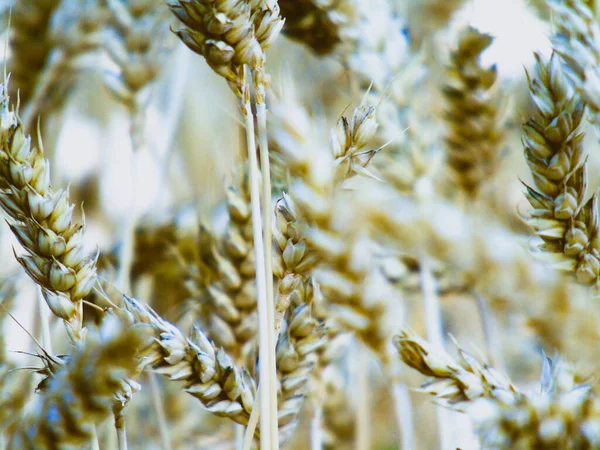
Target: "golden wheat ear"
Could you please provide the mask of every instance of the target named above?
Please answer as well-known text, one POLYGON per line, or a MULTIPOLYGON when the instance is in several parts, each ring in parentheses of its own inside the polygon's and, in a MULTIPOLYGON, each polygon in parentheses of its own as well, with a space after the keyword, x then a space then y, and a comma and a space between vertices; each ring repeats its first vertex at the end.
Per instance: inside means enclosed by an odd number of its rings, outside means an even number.
POLYGON ((52 312, 66 322, 67 329, 74 341, 81 338, 83 323, 81 300, 89 293, 95 281, 97 255, 84 252, 83 237, 85 230, 85 221, 73 222, 74 205, 69 203, 69 190, 54 191, 50 184, 49 164, 44 158, 40 140, 40 147, 33 147, 30 136, 26 134, 18 115, 7 94, 7 85, 3 83, 0 87, 0 204, 9 217, 9 226, 27 253, 16 258, 33 280, 40 285, 45 299, 52 312))

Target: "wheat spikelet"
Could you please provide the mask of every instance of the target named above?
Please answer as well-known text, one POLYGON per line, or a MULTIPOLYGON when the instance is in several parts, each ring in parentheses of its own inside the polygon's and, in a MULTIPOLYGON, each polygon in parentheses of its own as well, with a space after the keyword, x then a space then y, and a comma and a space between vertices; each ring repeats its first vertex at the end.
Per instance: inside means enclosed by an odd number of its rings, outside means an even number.
POLYGON ((122 391, 127 378, 138 371, 140 361, 137 357, 138 351, 146 344, 147 336, 143 329, 129 327, 121 320, 113 316, 105 322, 97 333, 89 333, 84 341, 74 354, 70 355, 63 367, 53 369, 57 371, 47 383, 38 403, 9 445, 9 449, 58 449, 78 447, 88 445, 93 435, 95 425, 108 416, 114 403, 116 394, 122 391))
POLYGON ((107 48, 112 60, 119 66, 120 73, 108 75, 105 81, 111 92, 126 105, 134 106, 136 94, 150 84, 158 75, 164 60, 163 56, 169 48, 168 29, 165 14, 168 10, 161 9, 162 2, 154 0, 136 0, 132 1, 109 1, 111 12, 110 28, 112 32, 109 37, 107 44, 107 48))
POLYGON ((292 39, 303 43, 322 56, 332 53, 343 40, 347 38, 348 30, 356 19, 356 11, 352 0, 337 0, 326 2, 315 0, 279 0, 279 5, 281 9, 281 14, 285 17, 286 23, 283 32, 292 39))
POLYGON ((412 368, 433 379, 425 383, 419 391, 435 396, 438 403, 468 414, 474 422, 483 448, 496 449, 516 448, 531 449, 550 449, 563 448, 567 449, 596 448, 600 443, 598 432, 600 425, 600 403, 592 394, 589 385, 577 385, 574 373, 557 358, 553 360, 545 358, 542 374, 540 394, 528 396, 520 392, 505 376, 486 364, 481 364, 472 356, 458 347, 461 358, 460 364, 456 363, 448 355, 432 350, 429 344, 410 332, 403 331, 393 339, 402 360, 412 368))
POLYGON ((12 74, 12 82, 10 86, 10 96, 17 99, 17 92, 22 105, 27 104, 32 95, 52 47, 50 31, 50 24, 52 16, 59 5, 60 0, 30 0, 17 2, 11 14, 11 29, 10 44, 11 56, 7 66, 12 74))
POLYGON ((264 65, 264 50, 272 41, 283 27, 283 22, 280 18, 277 4, 270 5, 265 1, 242 1, 220 0, 215 2, 204 0, 169 0, 168 5, 184 26, 175 33, 192 51, 204 57, 211 68, 226 80, 236 95, 241 98, 244 84, 243 66, 247 65, 254 69, 264 65))
POLYGON ((461 32, 457 49, 452 54, 448 77, 451 81, 442 90, 448 105, 445 116, 448 126, 448 133, 446 137, 446 143, 448 150, 448 163, 459 186, 471 197, 476 195, 484 181, 494 174, 497 168, 501 136, 495 104, 490 91, 496 80, 497 75, 495 66, 487 68, 482 67, 479 61, 480 55, 492 43, 492 37, 469 27, 461 32))
POLYGON ((187 284, 193 296, 194 306, 198 309, 202 327, 217 346, 222 346, 235 361, 253 372, 256 356, 256 346, 255 337, 258 330, 258 326, 255 273, 255 250, 253 246, 250 197, 247 187, 245 171, 237 171, 234 182, 226 191, 226 206, 228 221, 225 229, 221 235, 215 237, 207 227, 201 227, 198 243, 198 257, 195 270, 187 284))
POLYGON ((125 297, 125 308, 133 315, 134 323, 145 324, 153 333, 155 341, 142 351, 144 365, 172 380, 184 382, 186 392, 199 399, 208 411, 218 416, 227 417, 238 423, 247 424, 254 402, 256 388, 250 374, 244 369, 240 369, 223 349, 217 349, 211 341, 199 329, 195 329, 192 339, 186 339, 177 328, 159 317, 149 308, 132 299, 125 297))
POLYGON ((518 397, 520 394, 516 387, 504 376, 489 366, 478 363, 473 357, 458 347, 461 358, 461 363, 457 364, 446 354, 438 350, 434 350, 428 343, 415 334, 405 330, 393 338, 393 342, 403 362, 426 376, 433 377, 430 381, 421 386, 420 391, 435 396, 442 404, 451 406, 455 409, 460 410, 464 409, 465 405, 482 397, 497 398, 509 398, 518 397))
POLYGON ((28 253, 17 258, 32 279, 42 287, 43 295, 52 312, 70 324, 68 330, 78 337, 82 326, 82 306, 80 301, 89 293, 95 280, 96 256, 85 254, 82 241, 86 223, 73 223, 72 217, 74 206, 69 204, 69 191, 53 191, 49 182, 49 164, 43 157, 42 147, 34 148, 6 94, 6 83, 0 87, 0 98, 2 102, 0 120, 0 181, 2 189, 0 199, 3 208, 10 217, 10 228, 28 253))
POLYGON ((290 296, 290 307, 284 316, 276 350, 276 357, 279 385, 278 426, 282 443, 288 442, 296 427, 298 415, 302 406, 309 382, 320 359, 320 351, 326 342, 325 327, 323 321, 316 318, 313 311, 317 309, 320 301, 318 289, 312 282, 308 281, 298 284, 290 296))
POLYGON ((586 165, 582 146, 583 134, 578 131, 583 117, 584 105, 571 92, 563 77, 557 57, 553 56, 548 64, 544 64, 539 56, 535 74, 530 79, 530 91, 536 107, 536 115, 524 125, 524 140, 526 160, 533 175, 537 190, 527 186, 526 195, 533 208, 528 222, 544 242, 539 247, 539 255, 559 269, 574 273, 580 283, 596 286, 600 269, 600 257, 594 238, 598 234, 597 203, 596 196, 584 203, 587 184, 586 165))
POLYGON ((592 112, 592 119, 597 122, 597 116, 600 111, 600 30, 593 13, 585 2, 581 0, 569 0, 565 1, 549 1, 548 3, 554 13, 556 30, 552 37, 552 45, 554 49, 568 65, 565 73, 583 99, 588 105, 592 112))

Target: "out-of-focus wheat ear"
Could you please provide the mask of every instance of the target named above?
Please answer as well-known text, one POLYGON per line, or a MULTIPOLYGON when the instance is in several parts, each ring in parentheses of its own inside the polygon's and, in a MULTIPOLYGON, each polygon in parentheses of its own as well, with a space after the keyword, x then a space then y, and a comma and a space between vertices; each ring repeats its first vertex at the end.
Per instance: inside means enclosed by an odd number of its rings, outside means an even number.
POLYGON ((447 126, 446 145, 448 152, 448 165, 457 184, 470 197, 476 196, 482 186, 498 169, 502 131, 496 104, 497 100, 493 97, 493 87, 497 77, 496 66, 482 67, 479 56, 492 42, 493 38, 489 35, 481 33, 474 28, 468 27, 459 34, 457 49, 452 53, 447 75, 448 82, 442 91, 447 104, 445 115, 447 126))
POLYGON ((74 205, 69 204, 69 192, 62 189, 56 192, 51 188, 49 180, 49 164, 44 158, 41 146, 34 149, 7 94, 7 79, 4 84, 0 85, 0 204, 9 217, 9 226, 27 253, 16 257, 31 278, 41 287, 45 299, 51 311, 66 322, 68 331, 73 341, 82 338, 82 300, 90 291, 96 279, 96 255, 86 253, 83 248, 83 235, 85 231, 85 222, 73 223, 74 205))
POLYGON ((436 349, 429 343, 410 331, 404 330, 393 338, 393 342, 399 354, 401 360, 406 364, 431 379, 422 385, 419 391, 436 397, 437 402, 459 411, 464 411, 468 404, 482 397, 506 399, 510 398, 519 399, 522 395, 507 377, 485 364, 481 364, 472 356, 459 347, 460 363, 456 362, 442 350, 436 349))
POLYGON ((324 4, 317 0, 278 0, 282 15, 286 21, 283 32, 286 36, 307 46, 319 55, 324 56, 333 53, 339 45, 347 38, 348 30, 357 19, 357 11, 353 1, 349 0, 343 0, 324 4))
POLYGON ((596 238, 599 232, 597 195, 585 202, 587 183, 587 165, 582 144, 583 138, 580 128, 584 113, 584 105, 573 91, 564 76, 557 54, 553 54, 549 62, 544 62, 541 56, 536 54, 537 63, 533 73, 529 77, 530 92, 535 108, 535 113, 523 127, 523 138, 525 158, 533 177, 535 187, 525 186, 525 194, 533 209, 526 220, 542 241, 537 247, 535 254, 558 269, 574 274, 580 283, 597 287, 600 271, 600 246, 596 238))
POLYGON ((55 12, 50 23, 49 37, 51 46, 28 102, 24 104, 22 116, 25 127, 29 131, 33 130, 40 116, 63 105, 76 81, 76 76, 85 66, 80 57, 99 48, 102 41, 101 32, 104 26, 106 17, 104 8, 99 4, 100 0, 62 0, 55 12))
POLYGON ((111 0, 108 4, 110 15, 105 45, 109 55, 119 69, 118 73, 106 72, 105 77, 105 84, 112 94, 131 111, 131 134, 133 149, 139 149, 143 144, 144 112, 149 100, 149 90, 165 65, 168 52, 173 48, 175 41, 168 27, 169 11, 162 0, 146 0, 130 2, 111 0))
POLYGON ((423 40, 427 38, 437 31, 442 30, 448 25, 454 15, 462 6, 466 2, 463 0, 412 0, 407 3, 407 16, 410 23, 410 34, 413 44, 413 48, 419 48, 423 42, 423 40))
POLYGON ((248 176, 247 171, 240 168, 233 173, 234 180, 227 189, 225 205, 227 212, 228 220, 224 230, 217 235, 204 226, 200 227, 197 245, 197 256, 192 263, 193 270, 186 283, 191 294, 193 307, 199 311, 199 321, 208 336, 216 345, 224 348, 236 363, 247 368, 251 373, 255 372, 258 327, 255 253, 252 234, 251 201, 247 183, 248 176))
POLYGON ((89 445, 95 426, 108 416, 115 401, 127 383, 127 378, 138 372, 140 364, 139 352, 147 343, 150 336, 149 330, 139 327, 132 327, 124 320, 112 314, 108 321, 106 318, 99 330, 88 334, 85 340, 53 374, 42 389, 43 393, 35 406, 9 444, 10 449, 34 448, 39 449, 71 448, 89 445))
POLYGON ((290 304, 283 318, 282 326, 277 345, 277 365, 280 391, 279 396, 278 418, 280 439, 283 444, 290 438, 296 427, 299 413, 308 389, 308 382, 313 376, 313 370, 320 370, 319 363, 320 355, 327 341, 325 320, 318 318, 317 303, 320 299, 314 298, 320 294, 315 288, 311 280, 295 284, 293 292, 290 296, 290 304))
POLYGON ((52 16, 59 5, 60 0, 24 0, 15 3, 11 12, 9 45, 10 49, 10 58, 7 63, 8 69, 11 73, 12 82, 10 86, 10 96, 16 99, 18 94, 22 105, 27 105, 30 100, 53 46, 50 31, 50 24, 52 16))
POLYGON ((575 87, 578 93, 588 105, 591 112, 591 120, 598 126, 600 110, 600 28, 593 12, 584 0, 567 0, 563 1, 549 0, 548 4, 553 14, 553 22, 555 29, 551 37, 553 49, 562 59, 567 64, 565 74, 575 87))
POLYGON ((33 390, 34 385, 31 374, 24 371, 18 371, 14 362, 7 355, 7 345, 10 341, 10 336, 6 335, 6 327, 5 323, 8 316, 7 312, 15 306, 15 298, 18 293, 20 275, 7 278, 1 278, 0 283, 0 393, 0 428, 4 437, 3 444, 7 441, 18 428, 20 420, 24 414, 26 405, 33 390))
POLYGON ((558 359, 544 358, 539 393, 529 396, 523 394, 502 374, 487 364, 483 364, 459 347, 460 363, 455 362, 447 354, 433 350, 430 345, 411 332, 403 331, 393 339, 401 359, 409 366, 432 379, 421 386, 420 391, 434 396, 440 405, 468 414, 475 426, 482 448, 541 448, 545 449, 564 448, 596 448, 600 443, 598 431, 600 424, 600 402, 594 395, 588 384, 578 384, 573 369, 558 359))

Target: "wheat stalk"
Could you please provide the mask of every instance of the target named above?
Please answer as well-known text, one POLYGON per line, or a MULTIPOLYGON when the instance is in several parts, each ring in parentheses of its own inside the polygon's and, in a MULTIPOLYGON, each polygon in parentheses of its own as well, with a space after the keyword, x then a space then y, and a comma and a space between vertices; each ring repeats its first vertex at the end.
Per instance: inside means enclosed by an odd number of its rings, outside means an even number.
POLYGON ((272 444, 278 446, 275 391, 275 365, 274 358, 275 344, 272 305, 273 299, 270 248, 265 242, 270 242, 269 210, 270 200, 270 180, 266 131, 265 89, 269 79, 265 71, 265 50, 275 38, 283 26, 276 1, 261 0, 253 2, 242 1, 235 3, 225 0, 214 2, 181 0, 168 2, 169 7, 185 27, 176 32, 180 39, 193 51, 203 56, 211 68, 226 80, 234 93, 240 101, 240 109, 245 120, 248 157, 250 168, 250 185, 254 241, 254 248, 263 250, 256 254, 260 344, 259 342, 261 380, 267 385, 261 391, 263 412, 261 419, 263 434, 261 448, 266 449, 272 444), (252 70, 257 110, 259 140, 264 181, 262 201, 265 214, 261 215, 258 182, 259 173, 255 151, 256 147, 247 67, 252 70), (264 242, 262 234, 261 217, 266 227, 264 242))

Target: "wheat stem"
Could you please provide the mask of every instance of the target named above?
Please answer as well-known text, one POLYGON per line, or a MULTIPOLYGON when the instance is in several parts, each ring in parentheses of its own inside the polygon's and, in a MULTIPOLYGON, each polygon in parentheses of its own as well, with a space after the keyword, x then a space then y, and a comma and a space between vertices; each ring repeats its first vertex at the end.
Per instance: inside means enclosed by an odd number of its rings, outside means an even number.
MULTIPOLYGON (((271 391, 270 384, 275 383, 275 379, 271 373, 270 355, 268 299, 267 295, 265 262, 263 249, 264 247, 261 222, 259 179, 260 176, 256 154, 256 147, 253 118, 250 101, 250 88, 248 84, 244 84, 243 88, 242 111, 245 119, 247 147, 249 166, 249 172, 252 213, 253 237, 255 251, 257 296, 259 327, 259 376, 264 388, 260 390, 261 408, 260 427, 262 431, 260 442, 260 450, 271 450, 271 434, 270 409, 271 402, 270 395, 271 391)), ((249 71, 245 67, 245 72, 249 71)), ((277 422, 274 426, 277 428, 277 422)))
POLYGON ((395 382, 392 388, 394 399, 396 413, 401 436, 401 450, 413 450, 416 448, 415 444, 414 425, 412 415, 412 406, 410 396, 407 388, 405 384, 400 382, 395 382))
POLYGON ((310 440, 311 444, 310 449, 313 450, 322 450, 323 446, 323 413, 322 402, 319 400, 313 402, 313 416, 311 421, 310 430, 310 440))
POLYGON ((161 442, 163 450, 170 450, 172 449, 168 423, 166 417, 161 396, 160 388, 156 374, 150 372, 149 378, 153 403, 157 416, 159 431, 161 438, 161 442))
POLYGON ((244 435, 242 450, 251 450, 253 439, 260 415, 260 395, 259 393, 261 389, 260 383, 257 388, 257 395, 255 396, 255 400, 244 435))
MULTIPOLYGON (((261 68, 254 71, 257 126, 257 133, 259 141, 260 162, 262 177, 262 196, 263 216, 264 250, 266 281, 267 291, 269 344, 270 356, 270 374, 276 373, 275 351, 277 339, 275 330, 274 307, 273 272, 272 263, 272 220, 271 197, 271 183, 269 153, 268 145, 265 82, 255 80, 261 77, 261 68)), ((272 425, 271 430, 271 440, 274 448, 279 448, 279 440, 277 412, 277 391, 275 383, 269 383, 271 403, 269 407, 271 415, 270 420, 272 425)))
MULTIPOLYGON (((436 290, 436 283, 428 260, 425 256, 421 261, 420 272, 421 270, 421 284, 423 296, 423 304, 428 340, 438 351, 443 351, 444 347, 443 333, 441 311, 439 301, 436 290)), ((439 429, 440 448, 444 450, 452 449, 451 428, 448 421, 448 412, 438 407, 436 412, 439 429)))

